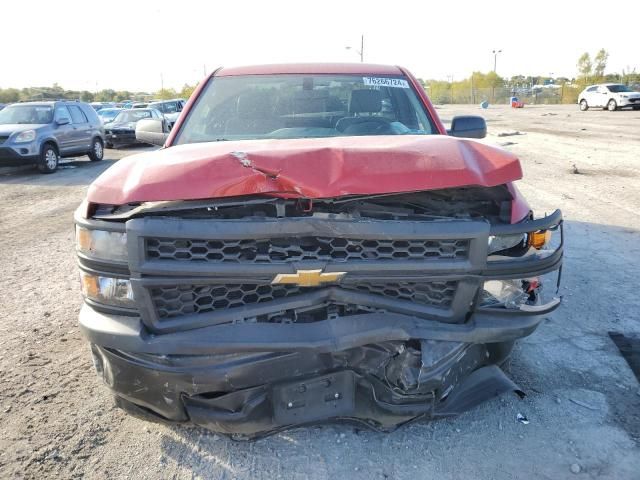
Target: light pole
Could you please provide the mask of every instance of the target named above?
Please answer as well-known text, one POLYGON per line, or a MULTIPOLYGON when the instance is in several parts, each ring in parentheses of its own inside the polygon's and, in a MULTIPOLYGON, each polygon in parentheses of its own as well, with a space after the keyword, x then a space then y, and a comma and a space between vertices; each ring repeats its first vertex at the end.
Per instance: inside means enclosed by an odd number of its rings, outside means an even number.
MULTIPOLYGON (((355 51, 360 57, 361 64, 364 60, 364 35, 361 35, 361 45, 360 50, 355 50, 355 51)), ((344 47, 348 50, 353 49, 351 48, 353 47, 349 46, 344 47)))
POLYGON ((502 52, 502 50, 495 50, 495 48, 492 52, 494 55, 494 68, 493 70, 495 74, 496 72, 497 62, 497 58, 498 54, 502 52))

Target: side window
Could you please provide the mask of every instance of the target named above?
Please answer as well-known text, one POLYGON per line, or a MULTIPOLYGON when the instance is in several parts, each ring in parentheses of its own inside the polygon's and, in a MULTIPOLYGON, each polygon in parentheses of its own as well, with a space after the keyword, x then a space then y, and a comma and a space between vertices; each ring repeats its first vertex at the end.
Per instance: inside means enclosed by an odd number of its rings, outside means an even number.
POLYGON ((182 111, 184 107, 184 103, 182 101, 178 101, 177 104, 177 112, 181 112, 182 111))
POLYGON ((588 88, 587 91, 588 92, 592 93, 597 91, 598 87, 596 86, 595 86, 588 88))
POLYGON ((54 121, 58 121, 63 118, 64 118, 68 119, 70 123, 71 121, 71 116, 66 106, 57 106, 55 109, 54 117, 54 121))
POLYGON ((599 87, 598 88, 598 92, 602 94, 606 94, 609 93, 608 89, 606 87, 602 86, 601 86, 599 87))
POLYGON ((174 113, 178 111, 177 109, 176 102, 168 102, 164 104, 163 112, 166 113, 174 113))
POLYGON ((89 123, 85 115, 79 107, 74 105, 69 105, 68 108, 70 112, 72 121, 75 124, 89 123))

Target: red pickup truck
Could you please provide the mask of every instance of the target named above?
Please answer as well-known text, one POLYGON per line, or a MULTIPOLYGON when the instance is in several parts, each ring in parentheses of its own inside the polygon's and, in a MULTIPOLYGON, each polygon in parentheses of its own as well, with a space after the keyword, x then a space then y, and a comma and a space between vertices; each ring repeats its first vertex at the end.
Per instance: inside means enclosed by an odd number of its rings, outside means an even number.
POLYGON ((532 333, 546 315, 558 307, 557 289, 563 249, 561 212, 537 219, 513 183, 523 175, 515 155, 464 137, 483 138, 487 130, 482 117, 456 116, 447 131, 418 81, 402 67, 361 64, 291 64, 218 69, 199 86, 169 134, 160 120, 141 120, 136 133, 140 139, 164 145, 162 149, 125 158, 104 172, 91 186, 75 216, 77 248, 84 301, 79 323, 91 346, 96 368, 122 408, 143 418, 197 424, 239 439, 256 437, 298 425, 346 420, 387 431, 411 420, 455 415, 499 393, 521 389, 500 370, 516 340, 532 333))

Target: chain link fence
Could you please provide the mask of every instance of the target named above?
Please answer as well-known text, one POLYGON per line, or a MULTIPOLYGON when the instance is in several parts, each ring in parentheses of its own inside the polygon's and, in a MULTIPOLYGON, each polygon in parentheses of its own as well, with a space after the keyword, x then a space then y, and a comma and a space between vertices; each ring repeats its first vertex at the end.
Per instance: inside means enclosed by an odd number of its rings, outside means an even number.
POLYGON ((575 104, 579 94, 584 87, 576 85, 560 85, 552 87, 535 87, 531 88, 519 87, 472 88, 454 85, 443 86, 426 84, 425 88, 433 103, 438 104, 478 104, 484 101, 494 104, 510 104, 510 99, 515 96, 526 104, 575 104))

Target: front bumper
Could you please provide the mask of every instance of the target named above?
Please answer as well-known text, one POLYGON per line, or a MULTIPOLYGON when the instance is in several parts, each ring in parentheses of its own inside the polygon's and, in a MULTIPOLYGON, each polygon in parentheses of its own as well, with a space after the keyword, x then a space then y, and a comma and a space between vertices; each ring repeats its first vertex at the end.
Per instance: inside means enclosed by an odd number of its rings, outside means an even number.
POLYGON ((17 147, 4 146, 0 147, 0 166, 17 166, 34 164, 39 162, 40 157, 37 148, 32 147, 29 143, 28 145, 16 146, 17 147))
MULTIPOLYGON (((559 298, 540 305, 524 305, 519 309, 477 307, 477 291, 486 279, 526 278, 560 270, 563 246, 547 255, 487 262, 486 247, 489 234, 509 235, 527 229, 545 229, 554 226, 562 231, 561 213, 557 212, 541 220, 493 228, 470 221, 448 226, 457 232, 441 232, 432 225, 416 225, 390 234, 395 238, 404 235, 449 238, 470 237, 469 257, 458 261, 420 262, 367 262, 324 265, 324 271, 341 268, 349 272, 340 284, 260 304, 165 319, 157 315, 151 293, 155 287, 178 283, 217 284, 250 282, 267 282, 290 265, 222 265, 156 260, 145 256, 146 237, 158 234, 173 237, 178 232, 186 237, 236 238, 247 226, 225 221, 224 232, 191 222, 142 218, 127 222, 129 264, 120 266, 120 274, 130 277, 140 315, 117 315, 97 305, 84 305, 80 315, 80 328, 91 343, 96 367, 126 409, 164 420, 193 423, 242 438, 259 436, 297 425, 337 420, 356 421, 385 432, 416 418, 455 415, 499 393, 520 390, 498 369, 515 341, 532 333, 548 313, 559 307, 559 298), (348 283, 375 276, 382 278, 452 279, 460 285, 449 308, 433 308, 347 290, 348 283), (268 323, 243 320, 264 314, 265 309, 289 309, 332 302, 374 305, 379 310, 305 323, 268 323)), ((288 235, 300 227, 336 233, 342 228, 358 229, 358 235, 380 235, 376 221, 342 226, 338 223, 282 220, 268 225, 255 224, 253 235, 288 235)), ((104 267, 81 257, 81 268, 98 272, 104 267)))
POLYGON ((109 133, 105 133, 105 138, 108 143, 116 145, 133 144, 138 143, 135 134, 135 130, 119 130, 117 131, 109 131, 109 133))
POLYGON ((636 107, 640 107, 640 98, 638 99, 621 99, 618 105, 619 108, 636 107))

